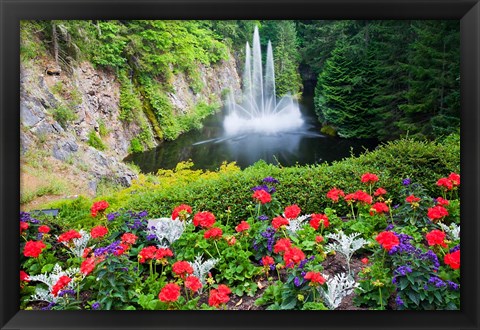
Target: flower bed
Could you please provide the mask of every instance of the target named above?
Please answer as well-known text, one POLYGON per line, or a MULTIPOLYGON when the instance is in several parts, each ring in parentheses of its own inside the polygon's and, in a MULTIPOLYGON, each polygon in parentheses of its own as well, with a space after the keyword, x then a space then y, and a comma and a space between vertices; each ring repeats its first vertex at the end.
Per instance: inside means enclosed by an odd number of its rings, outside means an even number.
POLYGON ((46 216, 34 218, 30 213, 20 213, 21 259, 20 284, 22 309, 156 310, 173 309, 261 309, 308 310, 361 309, 430 310, 460 308, 460 207, 459 196, 460 176, 454 172, 434 183, 439 196, 428 196, 425 188, 409 179, 398 179, 399 193, 394 196, 378 184, 380 178, 374 173, 365 173, 358 179, 364 189, 347 191, 334 187, 323 193, 330 202, 315 213, 302 214, 302 205, 281 205, 275 193, 283 188, 281 182, 269 176, 251 190, 251 199, 245 201, 244 207, 249 215, 246 219, 237 218, 229 209, 219 214, 181 204, 158 219, 151 219, 147 211, 111 210, 107 201, 97 201, 92 206, 90 215, 95 221, 93 228, 59 228, 57 220, 46 216), (338 215, 337 210, 349 210, 338 215))

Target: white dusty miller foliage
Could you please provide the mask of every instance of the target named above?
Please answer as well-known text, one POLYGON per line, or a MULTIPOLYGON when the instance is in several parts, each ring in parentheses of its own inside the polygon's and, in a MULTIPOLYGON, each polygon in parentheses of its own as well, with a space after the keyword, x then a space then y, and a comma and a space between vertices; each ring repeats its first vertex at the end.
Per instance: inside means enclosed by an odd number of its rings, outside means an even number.
POLYGON ((318 288, 318 292, 319 291, 327 307, 332 310, 338 308, 344 298, 352 293, 353 291, 359 284, 355 282, 352 278, 345 273, 339 273, 332 277, 325 275, 323 276, 327 279, 326 283, 327 285, 327 290, 321 287, 318 288))
POLYGON ((193 275, 197 277, 201 281, 202 285, 205 285, 208 272, 215 266, 218 261, 218 259, 212 258, 214 259, 209 259, 205 261, 203 261, 203 255, 197 255, 194 260, 193 262, 189 262, 189 263, 193 269, 193 275))
POLYGON ((355 238, 361 235, 360 233, 353 233, 349 235, 344 234, 343 231, 339 231, 339 232, 326 235, 327 238, 335 240, 336 242, 329 243, 325 248, 326 252, 336 251, 344 255, 347 261, 348 272, 350 275, 350 260, 354 253, 369 242, 362 238, 357 239, 355 238))
POLYGON ((450 226, 448 226, 440 222, 439 221, 439 226, 441 227, 443 231, 447 233, 450 238, 455 241, 460 240, 460 226, 458 226, 454 223, 451 223, 450 226))
POLYGON ((159 246, 165 248, 170 246, 174 242, 180 238, 183 233, 188 222, 177 220, 173 220, 170 218, 159 218, 157 219, 152 219, 148 220, 147 228, 149 234, 154 234, 159 242, 159 246))
MULTIPOLYGON (((51 293, 53 286, 57 283, 61 276, 67 276, 71 278, 75 274, 79 273, 79 268, 71 268, 64 271, 62 269, 58 264, 55 264, 54 268, 49 274, 45 274, 33 275, 29 276, 30 281, 38 281, 43 283, 47 285, 48 290, 38 287, 36 289, 35 293, 31 295, 30 300, 34 301, 38 300, 50 302, 57 302, 58 298, 53 296, 51 293)), ((72 280, 65 289, 73 289, 74 283, 72 280)))
POLYGON ((302 228, 305 223, 305 220, 309 218, 312 215, 302 215, 304 216, 300 216, 295 219, 293 219, 289 220, 289 225, 285 227, 289 232, 295 234, 298 230, 302 228))
MULTIPOLYGON (((78 232, 81 234, 81 238, 76 238, 72 239, 73 246, 70 242, 62 242, 77 258, 81 258, 83 254, 83 252, 87 245, 91 237, 90 234, 82 229, 78 232)), ((58 235, 57 238, 58 240, 58 235)))

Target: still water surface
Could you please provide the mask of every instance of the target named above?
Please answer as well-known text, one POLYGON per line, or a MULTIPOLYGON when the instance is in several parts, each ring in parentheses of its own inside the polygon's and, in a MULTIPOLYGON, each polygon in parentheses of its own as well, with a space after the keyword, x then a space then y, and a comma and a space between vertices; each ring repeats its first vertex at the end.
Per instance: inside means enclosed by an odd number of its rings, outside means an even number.
POLYGON ((176 164, 182 161, 193 160, 195 169, 216 170, 223 161, 234 161, 243 169, 261 159, 269 163, 287 166, 296 165, 315 164, 340 160, 353 154, 357 155, 366 150, 372 150, 377 146, 378 142, 372 139, 344 139, 327 136, 319 133, 321 127, 316 118, 313 108, 313 101, 311 97, 304 97, 300 102, 300 107, 305 123, 299 131, 273 134, 251 133, 235 137, 225 138, 223 130, 223 119, 226 115, 223 110, 205 119, 202 129, 185 133, 174 141, 168 141, 151 150, 126 156, 125 161, 135 163, 145 173, 156 172, 159 168, 168 169, 175 168, 176 164))

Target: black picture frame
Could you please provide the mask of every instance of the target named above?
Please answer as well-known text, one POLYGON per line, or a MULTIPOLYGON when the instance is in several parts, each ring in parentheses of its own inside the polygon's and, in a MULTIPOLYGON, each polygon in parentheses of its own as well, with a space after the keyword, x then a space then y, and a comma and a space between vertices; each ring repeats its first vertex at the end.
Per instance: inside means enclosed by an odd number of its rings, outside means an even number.
POLYGON ((480 116, 480 5, 477 0, 284 0, 97 0, 0 0, 1 56, 0 167, 0 240, 1 244, 0 271, 0 283, 1 329, 208 329, 434 329, 479 329, 479 237, 479 220, 480 116), (410 311, 306 311, 302 312, 216 311, 212 312, 200 311, 154 311, 19 311, 19 257, 18 231, 20 166, 19 161, 19 22, 23 19, 101 19, 250 19, 255 18, 272 19, 459 19, 461 26, 461 118, 462 232, 461 305, 461 311, 434 311, 430 312, 410 311))

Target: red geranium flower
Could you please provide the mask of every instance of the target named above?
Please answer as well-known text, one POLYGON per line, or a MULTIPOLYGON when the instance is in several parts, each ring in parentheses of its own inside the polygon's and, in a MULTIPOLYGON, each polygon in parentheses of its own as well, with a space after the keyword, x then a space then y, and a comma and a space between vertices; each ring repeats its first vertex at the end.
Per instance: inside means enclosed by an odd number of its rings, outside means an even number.
POLYGON ((95 257, 91 257, 86 259, 81 263, 80 270, 84 275, 87 275, 92 272, 95 267, 96 264, 98 263, 96 258, 95 257))
POLYGON ((386 194, 388 192, 383 188, 379 188, 374 192, 374 196, 381 196, 386 194))
POLYGON ((299 248, 295 247, 291 247, 286 250, 284 256, 283 256, 285 264, 288 268, 293 268, 294 264, 299 264, 301 261, 305 259, 305 254, 299 248))
POLYGON ((394 247, 398 245, 399 245, 399 240, 397 236, 393 233, 389 231, 386 231, 379 233, 376 238, 376 240, 385 250, 389 251, 394 247))
POLYGON ((270 256, 266 256, 261 259, 262 266, 263 265, 265 267, 269 266, 274 264, 274 259, 270 256))
POLYGON ((263 204, 265 204, 271 201, 271 195, 267 192, 263 190, 258 190, 254 192, 252 196, 253 198, 258 200, 263 204))
POLYGON ((138 237, 135 234, 131 233, 124 233, 121 238, 122 243, 128 244, 131 245, 135 244, 138 237))
POLYGON ((366 204, 371 204, 372 202, 373 201, 371 196, 367 193, 363 191, 359 190, 354 193, 354 197, 356 201, 362 202, 366 204))
POLYGON ((108 202, 102 200, 94 203, 91 208, 91 213, 92 217, 96 217, 98 212, 102 212, 108 208, 109 206, 108 202))
POLYGON ((226 285, 220 284, 217 289, 212 289, 210 292, 208 304, 213 307, 217 307, 222 304, 226 304, 229 300, 229 295, 231 291, 226 285))
POLYGON ((29 228, 29 224, 26 222, 21 221, 20 224, 20 234, 24 231, 28 229, 29 228))
POLYGON ((92 249, 90 248, 85 248, 82 255, 82 258, 87 258, 90 253, 91 253, 92 249))
POLYGON ((51 292, 54 297, 56 297, 59 291, 65 287, 71 282, 71 278, 70 278, 67 276, 61 276, 54 286, 52 288, 52 292, 51 292))
POLYGON ((448 179, 452 181, 453 186, 459 186, 460 184, 460 175, 452 172, 448 177, 448 179))
POLYGON ((23 252, 24 256, 26 257, 30 257, 37 258, 42 252, 42 250, 47 246, 41 241, 27 241, 25 245, 23 252))
POLYGON ((214 239, 221 238, 223 233, 221 228, 215 227, 210 229, 204 233, 204 238, 207 239, 211 238, 214 239))
POLYGON ((338 202, 340 196, 345 196, 345 194, 341 189, 333 188, 328 192, 327 193, 326 197, 330 199, 334 202, 338 202))
POLYGON ((76 238, 80 238, 82 237, 80 233, 75 230, 70 230, 60 235, 57 240, 59 242, 67 242, 72 240, 76 238))
POLYGON ((437 186, 443 187, 447 190, 451 190, 453 189, 453 185, 452 181, 448 178, 442 178, 438 180, 436 184, 437 184, 437 186))
POLYGON ((370 173, 366 172, 368 173, 363 174, 361 178, 361 182, 364 183, 370 184, 378 181, 379 179, 377 175, 370 173))
POLYGON ((320 272, 316 272, 308 271, 304 277, 305 279, 310 280, 310 285, 313 286, 323 285, 326 281, 326 280, 322 275, 320 272))
POLYGON ((289 248, 291 247, 291 243, 290 239, 286 238, 282 238, 278 240, 274 246, 274 253, 277 253, 284 252, 289 248))
POLYGON ((325 228, 329 227, 329 220, 327 216, 323 214, 313 214, 312 213, 310 223, 309 221, 310 226, 316 230, 320 227, 321 224, 323 224, 323 228, 325 228))
POLYGON ((93 228, 92 227, 90 234, 92 238, 100 238, 104 236, 108 233, 108 229, 106 227, 102 226, 97 226, 93 228))
POLYGON ((324 241, 324 238, 321 236, 319 235, 315 237, 315 239, 316 243, 320 243, 324 241))
POLYGON ((180 295, 180 288, 177 284, 173 283, 167 283, 162 289, 159 294, 159 299, 163 302, 173 302, 177 301, 180 295))
POLYGON ((418 202, 422 199, 418 197, 417 197, 412 194, 413 195, 409 195, 406 199, 406 202, 411 203, 418 202))
POLYGON ((366 258, 362 258, 361 261, 363 264, 368 264, 369 260, 369 259, 365 257, 366 258))
POLYGON ((449 205, 449 201, 441 197, 438 197, 436 200, 437 204, 442 205, 449 205))
POLYGON ((119 256, 123 254, 127 251, 129 250, 130 246, 129 244, 124 242, 119 245, 116 250, 113 254, 116 256, 119 256))
POLYGON ((437 230, 433 230, 425 235, 428 242, 429 246, 439 245, 443 247, 447 247, 447 246, 444 241, 446 236, 446 235, 443 231, 437 230))
POLYGON ((191 274, 193 273, 193 269, 190 264, 186 261, 176 261, 172 266, 172 270, 176 275, 181 277, 183 280, 187 274, 191 274))
POLYGON ((182 219, 186 218, 186 214, 188 213, 190 214, 192 213, 192 209, 191 206, 185 204, 181 204, 175 208, 174 209, 172 213, 171 218, 174 220, 178 218, 180 216, 181 220, 182 219))
POLYGON ((145 247, 140 251, 138 255, 138 259, 140 263, 145 263, 145 261, 153 259, 155 257, 157 250, 158 249, 154 246, 148 246, 150 247, 145 247))
POLYGON ((44 233, 45 234, 49 232, 50 230, 50 228, 48 226, 44 225, 43 225, 39 227, 38 230, 40 233, 44 233))
POLYGON ((460 250, 457 250, 457 251, 445 255, 444 258, 444 262, 445 264, 450 266, 453 269, 459 269, 460 267, 460 250))
POLYGON ((20 281, 22 281, 23 283, 23 281, 27 282, 30 281, 29 276, 25 271, 21 270, 20 273, 20 281))
POLYGON ((199 212, 194 216, 193 220, 193 224, 196 226, 200 226, 204 228, 208 228, 212 227, 215 222, 215 217, 212 213, 207 211, 202 211, 204 212, 199 212))
POLYGON ((241 221, 240 224, 235 227, 235 230, 238 232, 242 232, 248 230, 250 227, 249 223, 248 223, 245 221, 241 221))
POLYGON ((428 211, 427 216, 433 221, 437 219, 440 219, 444 217, 449 215, 448 211, 442 206, 441 205, 437 205, 433 207, 428 209, 428 211))
POLYGON ((289 220, 283 217, 279 216, 276 216, 272 221, 272 225, 275 230, 278 230, 280 227, 289 225, 289 220))
POLYGON ((285 217, 289 219, 293 219, 297 218, 301 211, 301 210, 298 206, 294 204, 285 208, 284 213, 285 217))
POLYGON ((202 283, 201 282, 196 276, 191 275, 187 277, 185 281, 185 285, 186 287, 194 292, 196 292, 202 287, 202 283))
POLYGON ((387 205, 385 203, 381 202, 377 202, 372 206, 372 210, 376 212, 377 213, 381 214, 389 211, 389 209, 387 205))
POLYGON ((167 257, 173 257, 173 252, 168 248, 158 248, 156 251, 155 255, 155 259, 160 260, 166 260, 167 257))

